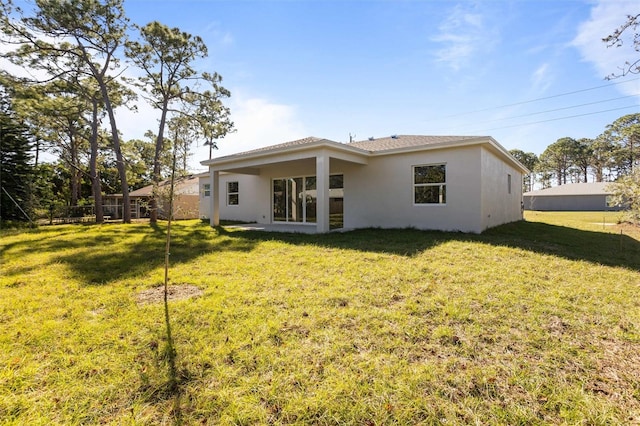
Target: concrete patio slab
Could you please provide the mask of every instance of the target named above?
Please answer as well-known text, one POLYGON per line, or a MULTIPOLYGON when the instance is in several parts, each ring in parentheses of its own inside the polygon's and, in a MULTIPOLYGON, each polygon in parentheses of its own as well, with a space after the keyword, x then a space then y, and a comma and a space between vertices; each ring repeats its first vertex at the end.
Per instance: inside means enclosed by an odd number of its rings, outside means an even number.
POLYGON ((251 224, 230 225, 224 227, 231 229, 238 229, 256 231, 277 232, 292 233, 317 234, 317 228, 315 224, 267 224, 249 223, 251 224))

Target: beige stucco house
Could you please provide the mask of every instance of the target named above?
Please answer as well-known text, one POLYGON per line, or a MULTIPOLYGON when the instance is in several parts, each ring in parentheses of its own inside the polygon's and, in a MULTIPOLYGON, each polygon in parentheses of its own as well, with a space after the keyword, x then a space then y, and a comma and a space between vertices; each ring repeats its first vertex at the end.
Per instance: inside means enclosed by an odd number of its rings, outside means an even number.
POLYGON ((269 224, 289 225, 290 231, 302 226, 307 231, 323 233, 335 228, 350 229, 373 227, 430 229, 479 233, 488 228, 522 219, 522 176, 529 171, 492 137, 395 135, 390 137, 343 143, 312 137, 204 161, 200 163, 209 168, 209 174, 200 178, 200 212, 214 227, 222 219, 269 224))
MULTIPOLYGON (((174 187, 174 203, 173 205, 174 219, 191 219, 199 217, 200 207, 199 182, 200 175, 187 175, 176 179, 174 187)), ((149 217, 149 201, 154 190, 154 185, 149 185, 130 192, 131 217, 136 219, 149 217)), ((103 196, 103 201, 105 214, 110 216, 111 218, 118 219, 122 217, 122 194, 111 194, 103 196)), ((165 180, 160 182, 156 190, 159 197, 158 213, 160 218, 166 218, 169 203, 167 196, 170 186, 170 180, 165 180)))

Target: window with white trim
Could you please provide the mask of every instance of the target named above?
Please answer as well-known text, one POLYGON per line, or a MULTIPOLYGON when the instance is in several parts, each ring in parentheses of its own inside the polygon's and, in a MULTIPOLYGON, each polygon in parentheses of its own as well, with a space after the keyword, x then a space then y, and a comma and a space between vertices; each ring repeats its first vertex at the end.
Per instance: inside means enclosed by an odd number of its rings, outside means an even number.
POLYGON ((210 184, 203 184, 203 196, 205 197, 209 197, 211 193, 210 188, 210 184))
POLYGON ((231 182, 227 182, 227 205, 238 205, 239 203, 239 184, 236 180, 231 182))
POLYGON ((434 165, 428 165, 414 166, 413 170, 414 204, 446 204, 446 164, 436 164, 434 165))

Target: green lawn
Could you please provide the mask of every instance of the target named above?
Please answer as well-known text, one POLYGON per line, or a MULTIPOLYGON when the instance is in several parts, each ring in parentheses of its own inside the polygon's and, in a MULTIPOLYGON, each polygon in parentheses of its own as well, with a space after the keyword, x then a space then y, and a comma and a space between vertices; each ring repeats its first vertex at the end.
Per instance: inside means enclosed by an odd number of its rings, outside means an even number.
POLYGON ((201 296, 170 302, 180 381, 179 394, 169 394, 163 351, 164 321, 162 303, 138 303, 140 293, 163 283, 164 228, 145 224, 67 225, 0 232, 0 424, 132 424, 342 424, 365 425, 402 424, 640 424, 640 231, 618 224, 618 213, 526 213, 527 220, 493 229, 481 235, 403 230, 365 230, 316 236, 212 229, 200 221, 177 222, 173 228, 171 283, 202 288, 201 296))

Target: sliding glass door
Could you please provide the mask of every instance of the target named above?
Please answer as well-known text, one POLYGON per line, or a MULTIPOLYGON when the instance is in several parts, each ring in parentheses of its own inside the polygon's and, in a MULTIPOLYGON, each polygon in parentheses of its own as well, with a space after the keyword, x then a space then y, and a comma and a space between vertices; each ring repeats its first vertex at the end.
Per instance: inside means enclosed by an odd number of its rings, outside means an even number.
POLYGON ((303 182, 303 178, 287 178, 287 191, 289 195, 288 200, 288 214, 287 221, 292 222, 305 222, 304 217, 304 209, 303 200, 304 193, 303 182))
MULTIPOLYGON (((297 177, 274 179, 272 184, 273 202, 273 222, 317 223, 317 189, 315 175, 307 177, 297 177)), ((343 175, 330 175, 330 182, 329 197, 330 225, 331 229, 342 228, 344 223, 343 206, 344 194, 343 175)))
POLYGON ((273 222, 287 222, 287 179, 273 179, 273 222))
POLYGON ((344 180, 343 175, 331 175, 329 185, 329 199, 330 221, 330 229, 338 229, 343 228, 344 224, 344 180))
POLYGON ((317 196, 316 185, 316 176, 305 177, 305 212, 306 222, 311 223, 316 223, 317 196))
POLYGON ((316 223, 316 177, 311 177, 296 177, 280 179, 274 179, 272 187, 273 191, 273 222, 280 222, 316 223))

